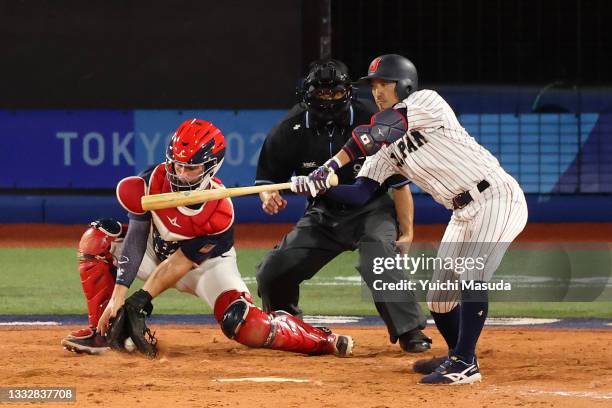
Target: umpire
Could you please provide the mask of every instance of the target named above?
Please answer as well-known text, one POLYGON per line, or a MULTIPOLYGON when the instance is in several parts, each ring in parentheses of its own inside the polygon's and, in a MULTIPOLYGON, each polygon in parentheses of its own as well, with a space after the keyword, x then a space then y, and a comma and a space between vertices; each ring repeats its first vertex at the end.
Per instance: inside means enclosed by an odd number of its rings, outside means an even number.
MULTIPOLYGON (((326 264, 342 252, 359 249, 359 272, 371 291, 374 278, 372 271, 373 256, 395 256, 394 245, 399 236, 396 207, 401 206, 399 231, 411 231, 411 215, 407 218, 401 214, 412 214, 412 201, 400 199, 408 187, 406 178, 389 179, 365 206, 352 207, 332 201, 324 195, 309 200, 305 213, 295 226, 272 251, 265 256, 257 271, 258 290, 265 311, 282 310, 301 317, 302 312, 298 307, 300 283, 311 278, 326 264), (396 205, 386 192, 390 187, 395 189, 396 205), (401 228, 404 219, 406 229, 401 228)), ((306 175, 337 153, 348 139, 355 125, 368 123, 374 111, 352 98, 352 88, 346 65, 337 60, 320 60, 312 63, 299 91, 302 101, 290 109, 287 114, 268 134, 259 156, 256 185, 285 182, 293 175, 306 175)), ((376 298, 377 293, 373 292, 376 309, 386 324, 392 344, 398 341, 405 352, 417 353, 429 350, 431 340, 421 332, 427 322, 411 291, 394 292, 394 300, 376 298)), ((278 192, 260 193, 263 211, 272 215, 283 209, 288 204, 278 192)), ((338 176, 341 184, 352 184, 363 162, 363 158, 340 170, 338 176)), ((384 279, 396 282, 403 278, 399 272, 390 272, 384 279)))

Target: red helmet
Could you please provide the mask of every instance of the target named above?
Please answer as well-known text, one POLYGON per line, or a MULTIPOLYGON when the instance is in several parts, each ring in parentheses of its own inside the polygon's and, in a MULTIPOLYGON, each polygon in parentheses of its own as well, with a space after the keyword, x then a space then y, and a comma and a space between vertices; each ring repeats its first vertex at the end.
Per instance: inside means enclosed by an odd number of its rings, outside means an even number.
POLYGON ((204 189, 208 187, 212 178, 218 171, 223 161, 225 150, 225 139, 220 130, 210 122, 194 118, 184 121, 178 128, 169 143, 166 154, 166 169, 167 177, 174 191, 180 191, 200 189, 204 189))

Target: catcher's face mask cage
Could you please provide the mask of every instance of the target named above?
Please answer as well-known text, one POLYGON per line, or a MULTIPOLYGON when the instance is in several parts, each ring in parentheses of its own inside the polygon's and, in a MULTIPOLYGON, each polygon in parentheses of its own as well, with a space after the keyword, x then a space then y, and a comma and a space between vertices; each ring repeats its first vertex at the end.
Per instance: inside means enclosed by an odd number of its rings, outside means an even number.
POLYGON ((191 164, 180 161, 173 160, 167 156, 165 167, 167 176, 173 191, 183 191, 201 189, 207 189, 212 178, 217 172, 220 165, 216 158, 211 158, 203 163, 195 164, 191 164))
POLYGON ((208 122, 195 119, 184 121, 172 138, 167 149, 165 166, 167 178, 173 191, 183 191, 208 188, 211 180, 219 169, 223 161, 225 149, 224 137, 218 128, 208 122))

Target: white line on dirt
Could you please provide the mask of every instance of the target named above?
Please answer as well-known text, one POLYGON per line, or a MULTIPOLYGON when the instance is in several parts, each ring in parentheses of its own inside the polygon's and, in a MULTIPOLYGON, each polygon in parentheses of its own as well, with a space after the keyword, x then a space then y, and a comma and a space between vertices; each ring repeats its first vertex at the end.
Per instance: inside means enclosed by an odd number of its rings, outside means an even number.
POLYGON ((247 377, 243 378, 230 378, 214 379, 211 381, 220 382, 255 382, 257 383, 272 382, 276 383, 281 382, 304 383, 312 382, 310 380, 289 378, 277 377, 247 377))
POLYGON ((60 324, 59 322, 53 321, 13 321, 11 322, 0 322, 0 326, 59 326, 60 324))
MULTIPOLYGON (((521 326, 525 325, 528 326, 532 325, 549 324, 560 322, 560 319, 534 318, 528 318, 488 318, 485 324, 488 326, 521 326)), ((433 319, 430 319, 426 322, 431 325, 435 323, 433 319)))
POLYGON ((304 316, 304 321, 310 324, 316 325, 321 324, 341 324, 354 323, 358 323, 364 318, 357 316, 332 316, 312 315, 304 316))
POLYGON ((556 391, 534 390, 530 390, 526 392, 522 392, 523 395, 552 395, 564 397, 571 397, 586 398, 597 399, 612 400, 612 393, 601 393, 589 391, 556 391))

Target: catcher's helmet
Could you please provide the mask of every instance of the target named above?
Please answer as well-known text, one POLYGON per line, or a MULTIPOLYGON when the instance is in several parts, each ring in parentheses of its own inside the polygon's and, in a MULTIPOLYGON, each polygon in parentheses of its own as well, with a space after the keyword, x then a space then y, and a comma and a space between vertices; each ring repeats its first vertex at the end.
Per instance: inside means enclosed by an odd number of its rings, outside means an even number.
POLYGON ((224 137, 220 130, 210 122, 197 119, 190 119, 183 122, 175 132, 168 145, 166 153, 166 172, 173 191, 181 191, 207 188, 212 178, 220 168, 224 157, 225 149, 225 142, 224 137), (177 167, 181 167, 183 174, 177 171, 177 167))
POLYGON ((339 117, 342 113, 346 112, 350 104, 352 96, 352 87, 351 82, 346 65, 340 61, 332 59, 316 61, 310 64, 308 73, 302 83, 299 93, 308 110, 312 112, 314 117, 327 121, 333 120, 339 117))
POLYGON ((418 89, 418 76, 416 68, 412 62, 403 56, 395 54, 385 54, 374 59, 370 64, 368 70, 368 75, 361 78, 361 80, 380 79, 391 81, 396 81, 396 92, 400 100, 405 99, 411 93, 418 89))

